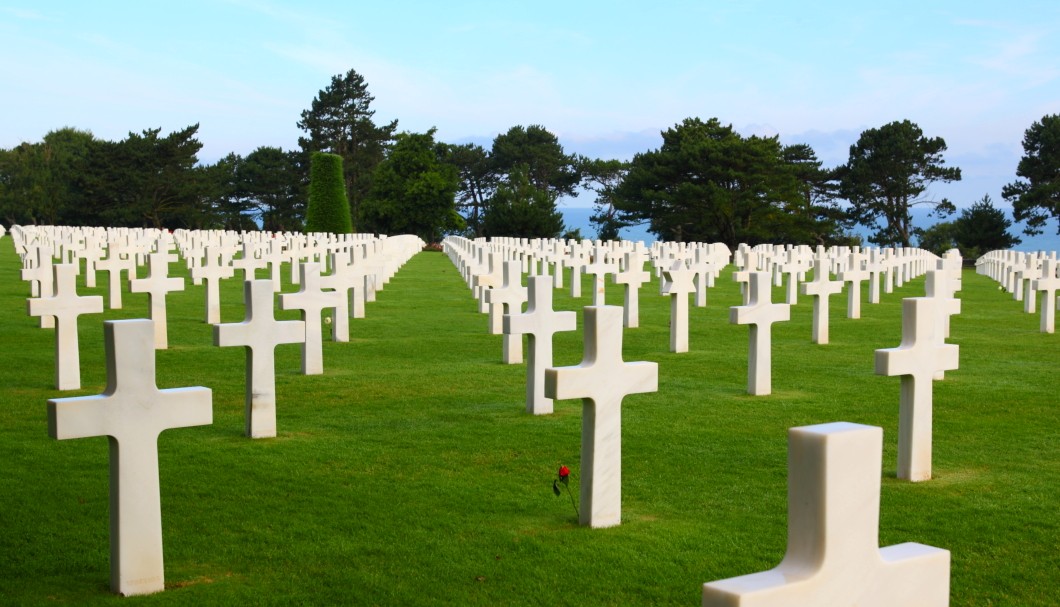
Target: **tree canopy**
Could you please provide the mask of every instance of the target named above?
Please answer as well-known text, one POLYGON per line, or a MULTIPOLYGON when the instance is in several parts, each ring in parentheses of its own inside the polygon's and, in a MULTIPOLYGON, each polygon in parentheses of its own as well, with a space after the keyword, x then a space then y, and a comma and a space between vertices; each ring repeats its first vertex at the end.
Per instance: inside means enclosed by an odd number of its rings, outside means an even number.
POLYGON ((305 232, 352 233, 352 224, 349 207, 343 182, 343 159, 340 155, 323 152, 315 152, 311 156, 309 197, 306 215, 305 232))
POLYGON ((909 209, 915 205, 929 205, 939 217, 952 213, 956 207, 946 199, 938 201, 923 196, 930 184, 937 181, 947 182, 961 180, 960 168, 944 166, 942 154, 947 148, 943 138, 925 138, 920 127, 908 120, 889 123, 881 127, 864 131, 856 144, 850 147, 849 160, 838 172, 841 196, 851 203, 850 214, 854 221, 878 231, 869 239, 876 244, 909 246, 915 231, 909 209))
POLYGON ((1023 143, 1024 154, 1019 163, 1016 172, 1019 179, 1005 186, 1002 191, 1003 197, 1012 203, 1015 220, 1026 221, 1025 233, 1029 235, 1040 234, 1049 218, 1057 219, 1057 233, 1060 234, 1060 114, 1045 115, 1041 120, 1033 123, 1025 132, 1023 143))
POLYGON ((530 181, 528 169, 524 166, 516 166, 507 178, 499 183, 482 220, 482 231, 484 236, 514 236, 530 238, 557 238, 564 232, 564 224, 562 216, 556 208, 556 196, 555 192, 537 187, 530 181))
POLYGON ((464 223, 455 210, 455 197, 460 181, 460 175, 455 165, 446 160, 451 148, 434 140, 435 129, 425 133, 399 133, 386 159, 377 166, 369 194, 362 206, 362 228, 367 231, 391 234, 415 234, 427 242, 440 242, 444 234, 463 229, 464 223))
POLYGON ((614 203, 624 221, 648 222, 650 231, 662 239, 680 241, 724 242, 732 248, 741 243, 756 244, 766 242, 810 243, 835 237, 819 219, 818 200, 807 186, 806 167, 796 163, 794 157, 809 159, 794 153, 787 157, 778 137, 743 137, 714 117, 705 123, 700 118, 689 118, 662 133, 663 145, 659 149, 635 155, 628 172, 614 191, 614 203))
POLYGON ((361 201, 366 197, 371 186, 371 177, 376 167, 385 157, 386 148, 393 139, 398 120, 379 126, 373 120, 375 111, 369 108, 374 98, 368 92, 367 83, 361 75, 351 68, 345 75, 333 75, 330 84, 315 97, 309 109, 303 111, 297 125, 309 135, 299 138, 299 145, 306 154, 323 151, 337 154, 343 158, 344 178, 352 216, 358 218, 361 201))

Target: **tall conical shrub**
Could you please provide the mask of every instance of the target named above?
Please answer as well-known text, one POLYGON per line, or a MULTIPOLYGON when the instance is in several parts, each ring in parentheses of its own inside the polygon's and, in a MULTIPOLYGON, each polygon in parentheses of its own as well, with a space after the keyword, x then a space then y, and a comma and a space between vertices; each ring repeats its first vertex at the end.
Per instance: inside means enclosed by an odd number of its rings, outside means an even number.
POLYGON ((305 232, 351 233, 353 229, 350 210, 346 194, 343 176, 342 157, 336 154, 316 152, 311 155, 310 164, 310 183, 308 205, 306 213, 305 232))

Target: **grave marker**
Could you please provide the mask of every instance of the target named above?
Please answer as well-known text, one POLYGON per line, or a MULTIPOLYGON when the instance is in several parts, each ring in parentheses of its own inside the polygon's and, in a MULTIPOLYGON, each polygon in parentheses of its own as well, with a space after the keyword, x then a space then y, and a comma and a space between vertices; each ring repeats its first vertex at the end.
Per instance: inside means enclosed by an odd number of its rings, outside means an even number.
POLYGON ((552 367, 553 353, 553 336, 555 332, 576 330, 576 314, 571 311, 553 311, 552 279, 548 274, 535 276, 528 278, 529 304, 525 313, 512 313, 504 315, 504 334, 526 334, 528 338, 528 347, 526 405, 527 412, 536 415, 553 413, 553 401, 545 396, 545 369, 552 367))
POLYGON ((938 299, 932 298, 903 298, 902 339, 900 347, 875 350, 875 374, 901 377, 897 478, 917 482, 931 479, 932 436, 932 381, 936 371, 954 370, 958 368, 958 346, 951 344, 939 345, 935 338, 938 299))
POLYGON ((910 542, 879 549, 880 473, 883 429, 840 422, 789 429, 788 472, 788 547, 782 562, 772 570, 704 584, 702 602, 703 607, 753 606, 758 607, 823 606, 848 607, 946 607, 949 603, 950 553, 946 550, 910 542))
POLYGON ((219 324, 214 326, 214 344, 221 347, 244 346, 246 351, 246 361, 245 434, 252 438, 276 437, 275 347, 281 344, 305 343, 306 337, 306 323, 302 321, 277 321, 274 316, 274 298, 273 283, 271 279, 244 281, 245 321, 238 323, 219 324))
POLYGON ((55 332, 56 378, 56 390, 75 390, 80 389, 79 345, 77 319, 80 314, 103 313, 103 300, 101 296, 78 296, 76 290, 76 280, 77 266, 73 264, 48 265, 53 271, 54 295, 28 299, 27 306, 29 316, 49 316, 54 318, 55 332))
POLYGON ((790 308, 789 304, 771 303, 770 273, 766 272, 751 272, 749 279, 749 304, 742 306, 734 306, 730 308, 730 323, 740 325, 750 325, 749 359, 748 372, 748 393, 752 395, 771 395, 771 325, 776 322, 790 320, 790 308))
POLYGON ((149 265, 147 277, 142 279, 134 278, 130 281, 130 289, 132 293, 147 293, 150 319, 154 321, 155 343, 156 349, 168 349, 168 340, 166 294, 171 291, 182 291, 184 287, 184 280, 180 277, 168 277, 169 254, 163 250, 148 255, 149 265))
POLYGON ((664 274, 665 281, 662 290, 662 295, 669 295, 671 299, 670 338, 670 352, 683 353, 688 351, 689 295, 695 292, 694 280, 697 272, 688 268, 682 260, 676 260, 664 274))
POLYGON ((545 395, 557 400, 583 398, 582 446, 581 451, 582 478, 580 486, 581 506, 579 522, 595 528, 618 525, 621 521, 621 406, 624 397, 630 394, 653 392, 658 390, 658 364, 651 362, 624 362, 622 358, 622 311, 617 305, 584 308, 584 353, 581 365, 547 369, 545 379, 545 395))
POLYGON ((306 375, 323 374, 323 356, 321 314, 324 309, 336 308, 342 295, 336 291, 322 291, 319 264, 302 262, 299 269, 300 289, 297 293, 280 294, 280 307, 284 310, 300 309, 305 331, 305 339, 302 343, 302 373, 306 375))
POLYGON ((824 256, 823 251, 819 251, 814 262, 814 277, 812 281, 801 283, 800 288, 803 295, 813 295, 812 342, 818 344, 829 344, 829 297, 842 291, 843 285, 842 281, 832 281, 829 276, 828 261, 824 256))
POLYGON ((210 389, 198 387, 159 390, 155 382, 155 353, 152 321, 143 319, 104 322, 104 329, 108 384, 104 394, 92 396, 48 400, 49 435, 57 440, 102 436, 108 436, 110 451, 110 551, 111 589, 125 596, 153 593, 164 589, 161 512, 157 445, 159 434, 166 429, 212 424, 212 398, 210 389))

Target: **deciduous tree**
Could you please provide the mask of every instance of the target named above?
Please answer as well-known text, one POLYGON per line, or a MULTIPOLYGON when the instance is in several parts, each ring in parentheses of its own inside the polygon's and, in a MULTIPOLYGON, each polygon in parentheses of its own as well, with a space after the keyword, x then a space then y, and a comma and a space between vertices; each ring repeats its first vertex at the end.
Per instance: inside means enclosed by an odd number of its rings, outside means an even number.
POLYGON ((1005 186, 1002 191, 1003 197, 1012 203, 1014 218, 1018 221, 1026 221, 1024 232, 1029 235, 1040 234, 1049 218, 1057 219, 1057 233, 1060 234, 1060 114, 1045 115, 1041 120, 1033 123, 1025 132, 1023 142, 1024 154, 1017 167, 1018 180, 1005 186))
POLYGON ((297 127, 307 132, 308 137, 299 137, 299 145, 306 154, 322 151, 337 154, 343 158, 344 178, 352 216, 357 218, 361 201, 365 198, 371 186, 371 176, 377 165, 384 159, 386 148, 392 140, 397 127, 397 120, 380 126, 373 121, 375 111, 369 108, 374 97, 369 94, 367 84, 362 76, 352 69, 344 75, 335 75, 327 87, 319 92, 312 102, 311 108, 303 111, 297 127))
POLYGON ((435 128, 425 133, 399 133, 386 159, 376 167, 372 188, 362 206, 362 226, 366 231, 390 234, 415 234, 428 243, 439 242, 444 234, 461 230, 465 224, 455 209, 455 196, 461 179, 455 165, 447 161, 449 147, 434 140, 435 128))
POLYGON ((944 198, 939 201, 923 196, 931 183, 961 180, 960 168, 946 167, 942 155, 947 146, 941 137, 925 138, 920 127, 908 120, 889 123, 881 127, 864 131, 856 144, 851 146, 848 162, 839 171, 841 196, 851 203, 850 215, 858 223, 878 231, 869 240, 880 245, 894 245, 909 246, 915 230, 911 220, 910 208, 917 205, 931 206, 935 215, 943 217, 955 211, 954 205, 944 198))

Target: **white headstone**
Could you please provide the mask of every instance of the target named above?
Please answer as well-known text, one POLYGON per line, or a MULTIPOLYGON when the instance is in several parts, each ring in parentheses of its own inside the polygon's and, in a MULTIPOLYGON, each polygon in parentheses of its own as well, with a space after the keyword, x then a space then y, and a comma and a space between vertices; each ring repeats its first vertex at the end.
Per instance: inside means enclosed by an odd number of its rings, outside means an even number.
POLYGON ((545 393, 548 398, 559 399, 583 398, 583 410, 580 494, 581 498, 580 523, 596 528, 618 525, 621 521, 621 406, 625 395, 658 391, 658 364, 651 362, 624 362, 622 358, 622 311, 617 305, 584 308, 584 355, 580 366, 546 369, 545 393))
POLYGON ((694 280, 696 276, 696 272, 686 266, 685 262, 681 260, 675 260, 669 269, 664 272, 664 285, 661 294, 671 296, 670 343, 670 351, 677 353, 688 352, 689 302, 689 295, 695 292, 694 280))
POLYGON ((103 313, 103 299, 99 296, 78 296, 76 290, 76 277, 77 267, 72 264, 49 265, 53 271, 54 295, 26 300, 29 316, 49 316, 55 319, 56 377, 56 390, 75 390, 80 389, 79 345, 77 319, 80 314, 103 313))
POLYGON ((206 286, 205 303, 205 310, 206 324, 216 324, 220 322, 220 306, 219 283, 221 279, 230 278, 234 275, 234 270, 228 263, 219 247, 206 247, 204 264, 191 269, 191 274, 193 278, 204 281, 206 286))
POLYGON ((643 259, 639 251, 634 251, 625 254, 624 268, 613 276, 614 283, 625 285, 624 296, 624 313, 623 320, 625 328, 637 328, 639 324, 639 288, 651 279, 651 274, 643 268, 643 259))
POLYGON ((212 424, 212 398, 210 389, 199 387, 159 390, 156 385, 154 335, 150 319, 105 321, 104 328, 108 384, 104 393, 94 396, 48 400, 49 436, 60 440, 108 435, 110 447, 110 486, 111 590, 127 596, 157 592, 164 589, 164 577, 157 439, 165 429, 212 424))
POLYGON ((280 344, 304 343, 306 339, 305 321, 277 321, 274 316, 274 300, 273 283, 271 279, 244 281, 245 320, 240 323, 219 324, 214 326, 214 345, 219 346, 246 346, 246 362, 245 433, 252 438, 276 437, 275 347, 280 344))
POLYGON ((770 273, 766 272, 751 272, 750 278, 748 305, 730 307, 730 323, 741 325, 750 325, 748 380, 748 393, 752 395, 771 395, 771 325, 776 322, 786 321, 790 320, 790 308, 789 304, 771 303, 770 273))
POLYGON ((300 268, 300 290, 295 293, 280 294, 280 307, 284 310, 300 309, 305 328, 305 339, 302 343, 302 373, 306 375, 323 374, 323 354, 321 316, 323 310, 336 308, 342 295, 335 291, 322 291, 320 281, 320 265, 316 263, 301 263, 300 268))
POLYGON ((171 291, 182 291, 184 287, 184 280, 180 277, 168 277, 169 254, 163 251, 149 254, 149 267, 147 277, 142 279, 135 278, 130 281, 130 289, 132 293, 141 293, 146 292, 148 295, 150 319, 154 321, 155 341, 155 349, 167 349, 168 345, 167 313, 166 308, 166 294, 171 291))
POLYGON ((932 381, 936 371, 954 370, 958 368, 958 345, 940 344, 935 337, 938 299, 926 298, 907 298, 903 300, 902 339, 900 347, 875 350, 875 368, 878 375, 901 376, 900 407, 897 478, 913 481, 922 481, 931 479, 932 439, 932 381))
POLYGON ((1057 293, 1060 288, 1060 278, 1057 274, 1057 263, 1055 259, 1048 258, 1043 261, 1042 272, 1041 276, 1033 281, 1031 288, 1036 292, 1042 292, 1040 331, 1044 333, 1054 333, 1055 327, 1055 318, 1057 299, 1057 293))
POLYGON ((553 311, 552 278, 548 275, 539 275, 528 278, 529 304, 525 314, 513 313, 504 315, 504 334, 527 334, 528 344, 526 407, 527 412, 536 415, 553 413, 553 401, 545 396, 544 387, 545 369, 552 367, 553 353, 552 341, 555 332, 576 330, 576 314, 571 311, 553 311))
POLYGON ((522 338, 503 332, 503 317, 505 313, 514 315, 521 312, 522 304, 527 301, 527 288, 521 285, 522 275, 521 261, 508 261, 503 264, 503 284, 486 291, 485 299, 489 306, 490 334, 503 334, 502 343, 502 361, 506 364, 518 364, 522 362, 522 338))
POLYGON ((880 468, 882 457, 882 429, 843 422, 790 429, 789 433, 788 480, 788 547, 781 564, 772 570, 704 584, 702 606, 707 607, 854 607, 947 607, 949 603, 950 553, 946 550, 910 542, 879 549, 880 468))
POLYGON ((818 344, 829 344, 829 297, 842 291, 843 285, 842 281, 831 281, 828 268, 829 264, 822 251, 818 253, 814 263, 814 277, 812 281, 801 283, 800 288, 802 294, 813 296, 812 342, 818 344))

